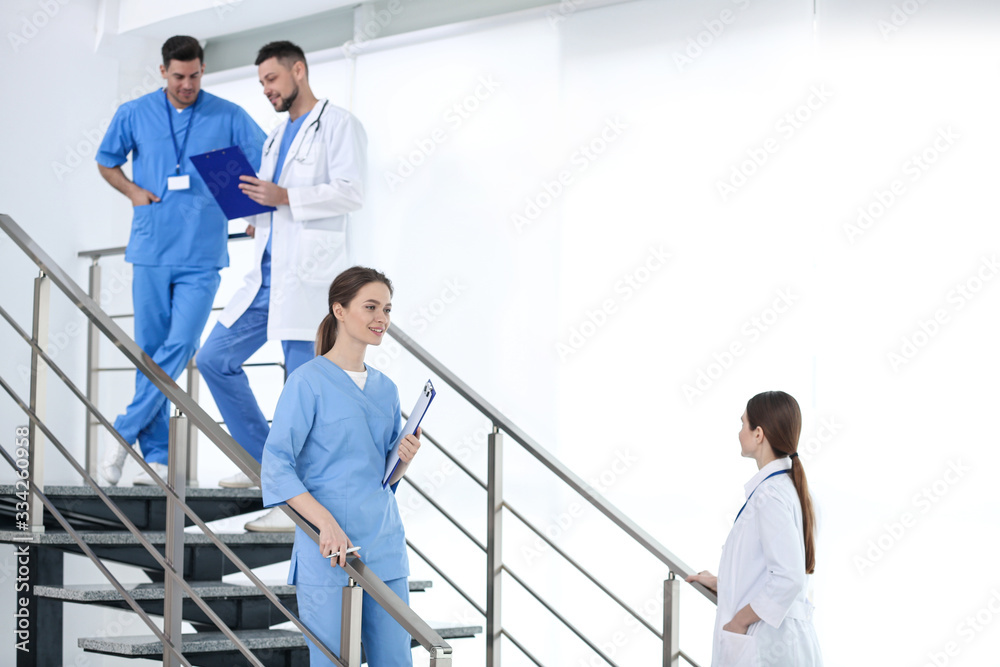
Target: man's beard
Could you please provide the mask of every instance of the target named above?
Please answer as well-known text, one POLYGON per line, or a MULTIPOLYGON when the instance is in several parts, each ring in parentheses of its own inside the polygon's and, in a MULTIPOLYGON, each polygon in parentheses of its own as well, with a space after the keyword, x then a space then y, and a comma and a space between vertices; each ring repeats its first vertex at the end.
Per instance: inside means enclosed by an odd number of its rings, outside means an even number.
POLYGON ((299 93, 299 87, 296 85, 290 95, 286 98, 282 97, 281 102, 280 108, 277 110, 280 112, 285 112, 289 110, 293 104, 297 97, 299 93))

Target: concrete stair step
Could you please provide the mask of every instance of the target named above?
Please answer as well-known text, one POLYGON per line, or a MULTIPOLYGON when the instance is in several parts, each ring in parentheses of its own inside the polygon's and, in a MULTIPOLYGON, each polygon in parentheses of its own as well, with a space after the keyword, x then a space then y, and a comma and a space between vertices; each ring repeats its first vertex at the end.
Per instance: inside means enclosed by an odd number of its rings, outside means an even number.
MULTIPOLYGON (((288 620, 255 586, 247 584, 235 584, 219 581, 198 581, 189 583, 231 629, 265 629, 288 620)), ((90 604, 125 609, 131 609, 111 584, 104 585, 34 586, 34 594, 38 597, 82 604, 90 604)), ((160 583, 126 585, 129 592, 147 614, 163 616, 164 585, 160 583)), ((182 618, 209 632, 218 632, 203 610, 183 592, 182 618)), ((267 586, 293 613, 298 613, 294 585, 276 584, 267 586)), ((409 585, 410 592, 422 592, 432 587, 432 581, 410 580, 409 585)))
MULTIPOLYGON (((112 531, 81 531, 80 536, 102 560, 130 564, 143 568, 154 581, 163 581, 163 573, 153 558, 131 533, 112 531)), ((243 533, 217 533, 220 540, 232 549, 251 569, 289 560, 295 533, 243 533)), ((189 581, 214 581, 239 570, 201 531, 197 533, 185 533, 184 578, 189 581)), ((65 532, 52 531, 40 534, 33 534, 20 531, 0 531, 0 543, 37 545, 57 549, 69 553, 83 553, 74 540, 65 532)), ((162 553, 166 538, 165 532, 144 532, 143 536, 162 553)))
MULTIPOLYGON (((83 530, 100 530, 121 531, 124 526, 89 486, 48 486, 43 490, 75 528, 83 530)), ((207 522, 241 515, 263 509, 260 489, 235 489, 190 487, 186 491, 186 502, 202 520, 207 522)), ((101 488, 140 530, 163 531, 166 525, 166 494, 158 487, 117 486, 101 488)), ((0 485, 0 528, 13 529, 17 498, 14 485, 0 485)), ((45 526, 57 529, 61 528, 54 518, 45 511, 45 526)), ((186 525, 194 525, 186 517, 186 525)))
MULTIPOLYGON (((306 667, 308 663, 308 651, 304 637, 300 632, 291 630, 239 630, 235 633, 267 667, 306 667)), ((221 667, 225 665, 244 664, 244 660, 231 641, 220 632, 205 632, 182 635, 182 651, 191 664, 203 667, 221 667)), ((153 635, 110 638, 78 638, 78 646, 89 652, 133 658, 155 659, 163 653, 162 643, 153 635)), ((445 640, 473 637, 482 632, 482 626, 452 626, 430 623, 445 640)))

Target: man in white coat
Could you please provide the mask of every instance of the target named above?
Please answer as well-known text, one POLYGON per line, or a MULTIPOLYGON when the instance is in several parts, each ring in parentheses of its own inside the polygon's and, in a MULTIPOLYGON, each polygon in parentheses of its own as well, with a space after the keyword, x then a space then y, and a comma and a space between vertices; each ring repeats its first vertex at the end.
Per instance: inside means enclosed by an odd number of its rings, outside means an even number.
MULTIPOLYGON (((303 51, 291 42, 279 41, 262 46, 255 62, 264 93, 277 112, 288 112, 288 120, 272 131, 264 143, 259 178, 243 176, 240 188, 253 200, 278 210, 251 218, 247 233, 255 239, 255 263, 198 354, 197 364, 233 437, 260 463, 269 426, 252 392, 241 365, 268 340, 282 341, 286 376, 315 355, 316 331, 327 311, 327 292, 333 279, 348 266, 346 216, 363 204, 367 137, 359 121, 347 111, 315 97, 308 82, 308 68, 303 51)), ((245 525, 249 531, 291 531, 295 527, 279 509, 245 525)), ((219 482, 230 488, 250 487, 255 483, 240 472, 219 482)))

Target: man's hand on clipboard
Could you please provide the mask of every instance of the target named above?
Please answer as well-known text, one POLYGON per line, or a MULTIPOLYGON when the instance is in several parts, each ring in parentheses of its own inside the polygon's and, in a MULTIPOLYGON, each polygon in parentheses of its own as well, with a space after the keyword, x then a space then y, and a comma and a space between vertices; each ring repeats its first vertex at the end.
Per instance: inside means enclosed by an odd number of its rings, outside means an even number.
POLYGON ((289 205, 288 193, 286 189, 281 187, 274 183, 241 174, 240 179, 239 189, 257 203, 267 206, 289 205))
POLYGON ((398 452, 400 460, 403 464, 408 464, 415 456, 421 445, 419 438, 422 432, 421 428, 418 427, 415 435, 408 435, 403 438, 400 443, 398 452))

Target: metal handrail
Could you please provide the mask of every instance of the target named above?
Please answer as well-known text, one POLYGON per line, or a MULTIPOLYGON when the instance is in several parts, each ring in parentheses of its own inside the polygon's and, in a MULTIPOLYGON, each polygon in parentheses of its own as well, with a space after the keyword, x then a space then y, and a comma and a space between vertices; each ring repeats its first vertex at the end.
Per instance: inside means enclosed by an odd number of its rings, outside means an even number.
MULTIPOLYGON (((124 255, 126 251, 126 246, 115 246, 113 247, 89 250, 78 252, 78 257, 86 257, 91 258, 96 261, 103 257, 120 255, 124 255)), ((249 234, 243 233, 233 233, 228 235, 228 241, 235 241, 253 238, 249 234)))
MULTIPOLYGON (((128 360, 136 366, 179 410, 250 478, 259 483, 259 464, 163 371, 51 258, 10 216, 0 213, 0 227, 14 242, 84 314, 97 329, 115 343, 128 360)), ((343 568, 348 575, 404 628, 431 656, 432 662, 441 659, 443 663, 451 654, 451 646, 406 604, 359 559, 349 559, 343 568)), ((188 513, 190 509, 177 497, 176 493, 160 480, 131 447, 126 447, 155 482, 159 481, 167 494, 188 513)), ((283 510, 314 542, 319 543, 319 536, 314 527, 289 508, 283 505, 283 510)), ((96 260, 100 255, 90 255, 96 260)), ((202 530, 208 529, 201 523, 202 530)))
MULTIPOLYGON (((522 446, 528 452, 651 554, 667 565, 670 570, 683 578, 697 573, 695 571, 609 502, 587 483, 541 446, 491 404, 478 394, 434 357, 397 327, 390 327, 387 331, 396 341, 479 411, 522 446)), ((717 595, 709 589, 698 583, 690 584, 713 603, 717 603, 717 595)))
MULTIPOLYGON (((190 663, 168 639, 120 582, 110 571, 63 515, 47 496, 34 485, 30 485, 29 491, 38 497, 46 508, 80 548, 98 568, 122 597, 125 602, 143 621, 169 651, 184 664, 190 667, 190 663)), ((0 446, 0 454, 17 473, 19 467, 4 446, 0 446)))
MULTIPOLYGON (((339 663, 332 653, 270 590, 235 553, 225 544, 218 537, 188 505, 179 498, 175 490, 165 483, 132 448, 128 446, 127 451, 162 489, 185 513, 238 569, 245 574, 282 613, 320 647, 326 656, 339 663)), ((94 489, 99 499, 108 507, 158 563, 162 557, 159 553, 110 498, 99 487, 92 477, 71 455, 37 415, 0 376, 0 386, 44 433, 76 470, 80 472, 85 482, 94 489)), ((105 426, 121 444, 126 444, 110 422, 54 361, 17 323, 1 306, 0 315, 33 350, 94 416, 97 424, 105 426)), ((219 626, 222 631, 240 647, 243 643, 230 636, 228 627, 219 626)), ((210 619, 216 618, 213 611, 206 612, 210 619)))

